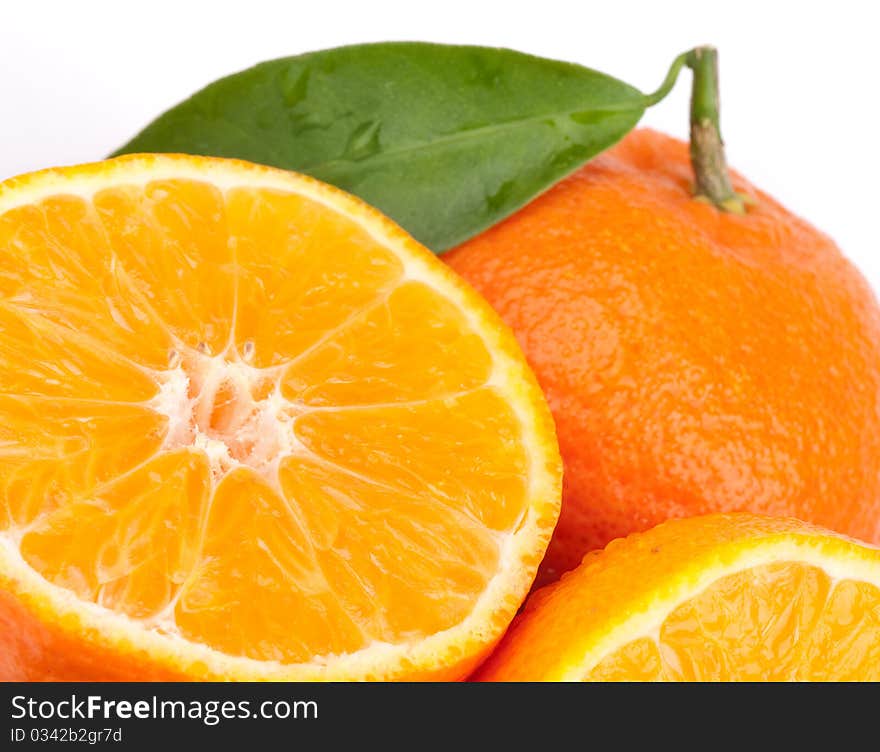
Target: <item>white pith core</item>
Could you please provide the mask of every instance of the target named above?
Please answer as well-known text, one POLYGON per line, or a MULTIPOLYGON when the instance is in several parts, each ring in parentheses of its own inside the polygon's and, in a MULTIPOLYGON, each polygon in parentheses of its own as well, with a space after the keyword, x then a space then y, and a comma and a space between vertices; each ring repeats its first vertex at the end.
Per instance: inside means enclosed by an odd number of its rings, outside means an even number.
POLYGON ((169 369, 161 373, 159 393, 148 403, 149 407, 166 418, 168 422, 162 449, 192 448, 202 451, 208 459, 215 482, 238 467, 249 467, 271 485, 276 485, 279 460, 303 448, 294 433, 293 422, 299 410, 281 394, 280 375, 278 369, 257 369, 247 362, 253 355, 253 343, 246 343, 241 354, 231 348, 221 355, 213 356, 197 350, 173 350, 169 355, 169 369))

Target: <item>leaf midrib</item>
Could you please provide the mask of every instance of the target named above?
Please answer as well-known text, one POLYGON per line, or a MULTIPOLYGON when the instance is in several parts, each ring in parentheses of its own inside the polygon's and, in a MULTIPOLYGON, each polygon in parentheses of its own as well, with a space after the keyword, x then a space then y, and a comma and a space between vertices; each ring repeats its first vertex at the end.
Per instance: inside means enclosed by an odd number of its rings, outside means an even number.
POLYGON ((430 140, 417 142, 402 146, 387 149, 361 159, 345 158, 336 158, 300 167, 313 173, 339 166, 372 164, 391 161, 403 155, 422 150, 443 149, 449 146, 495 133, 505 132, 552 118, 567 117, 584 112, 624 112, 644 110, 644 103, 640 100, 627 107, 622 105, 597 108, 582 108, 544 113, 523 118, 513 119, 503 122, 451 133, 430 140))

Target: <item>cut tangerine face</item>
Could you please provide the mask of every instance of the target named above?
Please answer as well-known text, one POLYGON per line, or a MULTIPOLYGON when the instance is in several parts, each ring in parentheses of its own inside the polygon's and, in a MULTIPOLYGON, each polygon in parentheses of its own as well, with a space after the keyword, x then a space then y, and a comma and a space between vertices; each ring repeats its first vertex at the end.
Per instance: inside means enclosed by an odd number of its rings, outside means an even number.
POLYGON ((500 645, 480 671, 480 679, 491 681, 880 681, 880 550, 798 521, 740 514, 704 516, 666 522, 650 531, 613 542, 604 551, 586 556, 582 565, 554 584, 535 592, 500 645))
POLYGON ((561 468, 549 413, 513 338, 483 301, 405 233, 358 200, 309 178, 229 160, 175 156, 137 156, 17 178, 0 186, 0 490, 0 621, 13 625, 0 640, 0 679, 171 678, 461 678, 498 639, 529 587, 558 515, 561 468))

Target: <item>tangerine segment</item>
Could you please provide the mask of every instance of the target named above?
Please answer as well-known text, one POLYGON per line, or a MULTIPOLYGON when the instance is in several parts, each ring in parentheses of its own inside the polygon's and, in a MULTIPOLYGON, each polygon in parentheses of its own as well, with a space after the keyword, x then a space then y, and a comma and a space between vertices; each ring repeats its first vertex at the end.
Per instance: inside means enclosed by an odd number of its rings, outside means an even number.
POLYGON ((44 317, 55 324, 106 346, 112 352, 155 368, 165 367, 172 338, 141 295, 136 292, 133 281, 112 254, 107 233, 92 202, 85 197, 64 194, 47 196, 36 202, 18 206, 0 215, 0 292, 5 306, 44 317))
POLYGON ((737 515, 715 515, 668 522, 646 533, 615 542, 603 552, 585 557, 583 565, 556 584, 536 592, 523 614, 481 674, 484 679, 582 679, 588 681, 753 681, 880 680, 880 550, 796 521, 737 515), (559 642, 565 629, 569 637, 559 642))
POLYGON ((316 560, 307 535, 282 496, 249 469, 239 469, 225 476, 214 492, 200 557, 175 609, 175 621, 183 636, 195 642, 207 645, 226 654, 277 662, 305 662, 318 655, 352 653, 365 644, 357 624, 338 603, 316 560))
POLYGON ((457 504, 426 494, 420 497, 403 493, 397 488, 345 472, 341 467, 313 458, 290 457, 282 463, 280 478, 284 492, 307 534, 316 561, 336 599, 357 620, 366 641, 393 642, 399 634, 415 639, 453 626, 466 616, 499 566, 503 539, 467 514, 457 504), (377 602, 385 605, 381 610, 374 609, 377 602))
POLYGON ((676 609, 662 623, 658 641, 639 639, 618 649, 587 674, 586 680, 607 681, 617 677, 644 680, 691 681, 811 681, 827 679, 880 680, 880 587, 850 580, 833 581, 822 569, 794 562, 781 562, 753 568, 721 579, 704 592, 676 609), (638 661, 634 660, 634 652, 640 652, 638 661))
POLYGON ((260 368, 283 364, 333 335, 353 317, 388 294, 401 280, 403 265, 400 258, 357 223, 342 221, 334 208, 289 192, 265 189, 240 188, 228 191, 226 209, 230 244, 236 255, 238 286, 237 314, 235 338, 240 353, 250 341, 253 346, 252 362, 260 368))
POLYGON ((0 530, 24 530, 37 520, 61 507, 88 499, 99 486, 111 482, 144 462, 158 451, 167 429, 167 419, 144 406, 0 394, 0 495, 0 530))
POLYGON ((222 352, 229 342, 234 308, 235 277, 233 271, 233 256, 226 225, 224 196, 219 189, 205 182, 179 179, 149 181, 145 186, 122 186, 104 189, 95 194, 93 202, 105 230, 112 254, 138 291, 176 339, 190 347, 205 347, 212 353, 222 352))
POLYGON ((642 637, 628 643, 620 648, 611 656, 603 660, 584 677, 585 681, 601 682, 622 681, 636 681, 643 682, 663 680, 667 679, 657 643, 651 638, 642 637))
POLYGON ((489 379, 492 368, 491 356, 482 340, 474 333, 466 317, 450 301, 421 282, 407 282, 399 286, 377 305, 372 307, 335 336, 332 341, 299 359, 286 370, 282 384, 285 396, 293 401, 316 406, 376 404, 451 396, 480 387, 489 379), (423 363, 426 367, 413 369, 413 363, 423 363))
MULTIPOLYGON (((42 516, 22 537, 19 547, 24 560, 45 578, 76 593, 80 598, 137 618, 156 617, 176 599, 181 586, 202 554, 199 550, 202 521, 205 513, 209 488, 209 466, 202 453, 186 450, 161 454, 111 482, 42 516)), ((167 627, 170 619, 164 618, 157 625, 167 627)))
POLYGON ((498 638, 529 588, 558 513, 561 469, 548 411, 515 343, 488 307, 427 252, 377 213, 346 195, 308 178, 243 163, 196 157, 142 156, 29 176, 0 186, 0 590, 0 619, 19 631, 0 645, 0 678, 462 678, 498 638))
POLYGON ((57 324, 38 312, 30 312, 0 299, 0 393, 94 400, 107 400, 125 402, 143 402, 156 394, 158 385, 130 362, 91 338, 68 326, 57 324))
POLYGON ((400 493, 425 497, 456 506, 486 528, 506 532, 513 530, 523 517, 528 493, 528 456, 523 445, 522 428, 517 417, 501 395, 493 389, 485 387, 460 396, 418 404, 314 411, 301 416, 294 425, 296 436, 310 452, 353 473, 368 477, 400 493), (438 453, 449 458, 447 462, 437 462, 438 453))

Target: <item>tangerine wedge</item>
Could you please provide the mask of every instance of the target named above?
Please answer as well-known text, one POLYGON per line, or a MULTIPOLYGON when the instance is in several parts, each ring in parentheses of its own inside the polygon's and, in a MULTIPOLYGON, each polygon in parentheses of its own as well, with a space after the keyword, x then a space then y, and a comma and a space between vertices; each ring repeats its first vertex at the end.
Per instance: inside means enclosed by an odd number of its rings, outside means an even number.
POLYGON ((797 520, 740 514, 721 514, 668 521, 648 531, 611 542, 604 550, 588 554, 581 565, 554 584, 535 592, 497 650, 480 670, 479 679, 493 681, 880 681, 880 550, 797 520))
POLYGON ((361 201, 312 179, 239 161, 180 156, 140 155, 36 173, 0 184, 0 680, 233 679, 456 679, 465 676, 500 637, 530 587, 559 512, 561 467, 550 412, 512 336, 484 301, 403 231, 361 201))

